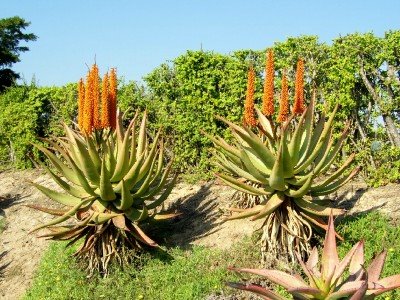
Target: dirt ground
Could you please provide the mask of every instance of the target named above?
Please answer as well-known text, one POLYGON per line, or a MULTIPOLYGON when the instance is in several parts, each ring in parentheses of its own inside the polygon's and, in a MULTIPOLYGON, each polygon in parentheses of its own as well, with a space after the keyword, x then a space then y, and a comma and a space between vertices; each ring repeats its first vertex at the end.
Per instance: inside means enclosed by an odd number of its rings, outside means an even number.
MULTIPOLYGON (((44 239, 38 239, 35 234, 28 234, 29 230, 37 225, 50 219, 49 215, 24 206, 28 204, 33 204, 54 207, 54 204, 28 183, 32 181, 50 187, 55 187, 51 180, 39 170, 31 170, 29 171, 7 171, 0 173, 0 218, 4 216, 6 225, 4 230, 0 235, 0 299, 14 300, 20 298, 31 283, 34 273, 49 242, 44 239)), ((173 224, 182 230, 169 238, 177 245, 185 245, 196 244, 211 247, 228 248, 235 242, 242 239, 246 235, 250 235, 253 231, 261 226, 261 221, 255 222, 244 220, 221 222, 221 216, 234 192, 232 189, 215 182, 207 182, 202 184, 189 185, 185 183, 178 183, 170 195, 167 205, 171 211, 175 209, 182 213, 173 224)), ((337 199, 336 205, 347 208, 349 214, 378 209, 392 218, 400 219, 400 185, 391 185, 375 189, 368 189, 364 183, 357 181, 342 188, 336 195, 330 196, 330 199, 337 199)))

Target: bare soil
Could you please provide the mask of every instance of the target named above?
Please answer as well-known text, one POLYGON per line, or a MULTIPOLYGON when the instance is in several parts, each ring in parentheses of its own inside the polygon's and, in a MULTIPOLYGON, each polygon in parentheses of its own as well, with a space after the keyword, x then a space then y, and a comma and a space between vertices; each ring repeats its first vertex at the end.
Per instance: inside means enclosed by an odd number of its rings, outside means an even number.
MULTIPOLYGON (((46 186, 55 188, 55 184, 41 170, 7 171, 0 173, 0 214, 5 218, 6 226, 4 230, 0 235, 0 299, 19 299, 30 285, 41 258, 48 245, 49 241, 38 238, 36 233, 28 234, 30 229, 52 218, 48 215, 24 206, 30 204, 51 207, 57 206, 28 183, 32 181, 46 186)), ((184 247, 193 244, 226 249, 261 226, 261 221, 255 222, 244 220, 221 222, 223 211, 228 207, 234 191, 228 187, 215 182, 207 182, 191 185, 181 182, 173 190, 166 205, 166 209, 183 213, 172 224, 179 230, 170 230, 174 232, 180 232, 171 235, 167 242, 184 247)), ((377 209, 387 214, 394 219, 400 219, 400 185, 391 185, 369 190, 363 182, 358 181, 347 185, 329 198, 335 201, 337 206, 348 208, 349 214, 362 212, 377 209)))

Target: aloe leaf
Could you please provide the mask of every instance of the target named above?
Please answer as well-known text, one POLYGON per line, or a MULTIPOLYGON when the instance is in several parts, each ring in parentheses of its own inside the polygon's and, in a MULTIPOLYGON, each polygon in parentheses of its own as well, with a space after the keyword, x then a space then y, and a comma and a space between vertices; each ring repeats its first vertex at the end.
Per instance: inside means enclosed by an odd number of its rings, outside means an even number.
POLYGON ((295 198, 300 198, 307 194, 310 190, 313 180, 313 175, 309 176, 305 183, 299 188, 298 189, 294 189, 290 188, 284 191, 285 194, 290 197, 295 198))
POLYGON ((303 199, 301 198, 294 198, 293 200, 298 207, 306 212, 319 216, 329 216, 331 213, 335 216, 343 214, 346 211, 343 209, 331 208, 322 206, 303 199))
POLYGON ((285 199, 283 195, 276 193, 277 194, 273 194, 264 206, 262 210, 256 215, 251 219, 252 221, 263 218, 264 217, 270 214, 274 211, 283 203, 285 199))
POLYGON ((124 135, 122 142, 118 143, 118 147, 116 165, 113 173, 112 174, 111 181, 114 182, 121 180, 126 174, 129 169, 129 153, 130 139, 129 141, 130 136, 129 133, 133 125, 132 121, 126 130, 127 134, 124 135))
POLYGON ((303 113, 300 118, 295 129, 288 146, 289 153, 293 160, 292 163, 296 166, 298 162, 300 154, 301 139, 303 131, 303 126, 305 118, 310 114, 310 110, 312 110, 311 113, 313 113, 313 100, 311 100, 311 102, 307 108, 303 113))
MULTIPOLYGON (((172 158, 171 160, 165 168, 160 180, 155 187, 151 188, 149 192, 141 197, 143 199, 142 201, 148 200, 149 199, 159 193, 166 183, 169 175, 172 169, 173 162, 172 158)), ((150 186, 151 186, 156 183, 151 183, 150 186)))
POLYGON ((269 119, 266 117, 264 115, 256 106, 255 109, 255 110, 257 114, 259 122, 267 136, 270 140, 273 140, 274 134, 273 128, 269 119))
POLYGON ((89 203, 92 200, 83 200, 85 201, 81 201, 74 206, 64 214, 64 215, 54 219, 49 222, 48 223, 37 226, 30 231, 29 233, 31 233, 40 229, 58 224, 63 222, 67 220, 73 216, 81 207, 89 203))
POLYGON ((99 151, 96 148, 93 138, 89 137, 86 138, 86 143, 89 155, 98 173, 101 169, 101 160, 99 155, 99 151))
POLYGON ((347 137, 349 132, 350 124, 351 123, 347 123, 344 130, 341 135, 339 139, 336 143, 334 147, 329 152, 328 156, 322 161, 320 163, 322 167, 322 168, 319 166, 315 167, 318 168, 320 173, 325 173, 330 168, 336 157, 342 147, 343 143, 347 137))
POLYGON ((296 277, 281 271, 276 270, 258 269, 237 268, 233 268, 232 270, 240 272, 244 272, 253 274, 265 277, 266 278, 275 283, 280 285, 286 289, 301 288, 308 288, 309 286, 302 280, 296 277))
POLYGON ((159 247, 158 244, 146 235, 137 224, 133 223, 134 229, 135 227, 136 232, 147 245, 154 247, 159 247))
POLYGON ((281 141, 277 155, 275 162, 272 169, 271 174, 269 178, 269 183, 270 187, 274 189, 279 191, 283 191, 287 189, 287 186, 284 179, 283 162, 282 151, 283 153, 283 145, 282 141, 281 141))
POLYGON ((76 175, 73 170, 72 170, 67 166, 53 153, 48 149, 39 145, 35 144, 33 144, 35 147, 45 154, 45 155, 50 161, 57 170, 59 172, 64 175, 67 179, 75 184, 79 184, 79 180, 77 179, 76 175))
POLYGON ((371 294, 376 296, 388 291, 395 289, 400 287, 400 274, 396 274, 379 280, 376 283, 374 282, 369 281, 367 295, 371 294))
POLYGON ((30 208, 44 212, 55 216, 61 216, 65 214, 68 210, 62 209, 53 209, 45 207, 42 207, 37 205, 29 204, 28 204, 24 206, 26 206, 30 208))
POLYGON ((148 210, 149 209, 153 209, 157 207, 163 203, 167 198, 171 192, 177 180, 178 176, 178 174, 175 174, 172 180, 167 184, 165 189, 158 199, 154 201, 147 205, 148 210))
POLYGON ((287 135, 287 127, 286 126, 281 134, 282 154, 282 158, 283 170, 284 178, 289 178, 293 177, 294 173, 294 169, 293 158, 292 158, 288 148, 287 135))
POLYGON ((244 209, 240 212, 231 216, 225 218, 225 220, 233 220, 246 218, 257 214, 265 207, 262 205, 257 205, 251 208, 245 209, 244 209))
POLYGON ((317 191, 311 191, 311 195, 314 196, 321 196, 329 194, 335 191, 352 179, 358 172, 361 169, 358 167, 356 168, 346 176, 344 176, 338 180, 329 185, 327 185, 323 190, 322 188, 317 191))
POLYGON ((264 168, 260 167, 262 164, 262 162, 257 162, 255 158, 254 157, 250 158, 250 156, 252 156, 251 152, 247 151, 246 149, 242 149, 240 153, 241 153, 241 160, 243 164, 246 169, 247 173, 248 173, 252 174, 250 175, 256 178, 256 182, 259 182, 263 184, 269 184, 269 181, 265 174, 259 170, 264 168))
POLYGON ((361 286, 352 296, 349 300, 363 300, 365 296, 366 292, 368 288, 368 284, 366 280, 365 280, 363 284, 361 286))
MULTIPOLYGON (((139 171, 142 165, 142 163, 144 159, 144 155, 141 155, 136 161, 135 163, 127 173, 123 179, 126 183, 129 188, 131 188, 134 184, 136 180, 139 175, 139 171)), ((114 192, 117 193, 121 193, 122 187, 122 181, 120 181, 114 188, 114 192)))
POLYGON ((315 146, 316 147, 313 147, 312 151, 308 156, 308 153, 304 162, 301 161, 298 166, 298 167, 295 168, 294 173, 297 174, 303 171, 308 167, 310 166, 310 165, 318 155, 326 142, 330 142, 327 139, 331 130, 331 129, 336 112, 338 108, 338 105, 336 105, 334 110, 330 116, 328 120, 324 125, 324 128, 315 146))
POLYGON ((252 148, 248 147, 242 147, 242 151, 243 150, 250 161, 252 165, 253 165, 263 178, 268 177, 270 176, 271 172, 271 168, 270 168, 259 158, 257 154, 252 148))
POLYGON ((102 224, 110 220, 115 217, 122 215, 122 214, 115 213, 109 212, 95 212, 91 218, 90 220, 94 222, 98 225, 102 224))
POLYGON ((100 182, 99 186, 100 194, 101 199, 107 201, 111 201, 116 199, 116 195, 113 190, 112 184, 111 184, 109 171, 107 170, 105 161, 103 158, 101 168, 100 182))
POLYGON ((138 140, 138 144, 136 153, 136 157, 138 160, 139 156, 143 153, 145 149, 145 145, 147 145, 147 136, 146 132, 147 120, 147 112, 145 109, 143 116, 140 127, 139 131, 138 140))
POLYGON ((367 267, 368 280, 374 282, 378 281, 381 273, 383 269, 384 264, 386 259, 387 251, 383 251, 377 255, 370 264, 368 268, 367 267))
POLYGON ((362 287, 365 282, 364 280, 360 280, 358 281, 354 281, 345 283, 336 291, 330 294, 329 299, 342 299, 351 295, 352 295, 362 288, 362 287))
POLYGON ((274 155, 272 153, 257 136, 250 136, 248 132, 239 126, 220 117, 218 118, 226 123, 233 131, 237 136, 237 137, 245 142, 254 150, 257 155, 269 169, 272 169, 275 161, 274 155))
POLYGON ((339 259, 337 251, 335 231, 333 222, 333 218, 332 213, 329 218, 328 225, 328 229, 325 237, 324 244, 322 252, 321 263, 322 276, 327 282, 330 286, 330 283, 326 279, 332 276, 339 263, 339 259))
POLYGON ((51 199, 61 204, 68 206, 74 206, 80 203, 81 199, 70 195, 58 192, 40 185, 33 182, 29 182, 38 189, 44 194, 51 199))
POLYGON ((250 186, 249 185, 238 180, 228 175, 220 173, 221 174, 214 174, 227 184, 235 189, 236 189, 245 193, 253 195, 258 196, 268 195, 270 193, 262 189, 250 186))
POLYGON ((156 160, 157 159, 153 159, 153 161, 147 173, 143 179, 143 181, 138 190, 132 195, 134 199, 138 198, 145 194, 147 192, 150 185, 150 183, 154 177, 154 173, 153 170, 155 166, 156 160))
POLYGON ((273 291, 261 286, 253 284, 244 284, 238 283, 228 282, 225 284, 230 287, 246 291, 252 292, 258 295, 263 296, 263 299, 278 300, 284 300, 286 299, 277 294, 273 292, 273 291))
POLYGON ((313 130, 314 112, 314 107, 315 103, 312 99, 304 114, 305 115, 304 120, 304 124, 299 122, 298 126, 299 134, 300 135, 294 142, 299 145, 294 145, 290 148, 295 148, 295 150, 292 150, 294 154, 298 153, 298 158, 294 161, 302 161, 308 151, 310 144, 313 130), (297 141, 300 140, 300 142, 297 141))
POLYGON ((129 189, 128 188, 124 180, 122 180, 122 184, 121 199, 115 202, 115 205, 117 209, 124 211, 131 207, 134 201, 129 189))
POLYGON ((217 164, 219 164, 221 168, 227 171, 232 174, 242 177, 250 181, 261 184, 263 183, 260 181, 248 172, 239 167, 233 163, 230 162, 220 154, 221 155, 217 155, 214 157, 218 160, 217 164))

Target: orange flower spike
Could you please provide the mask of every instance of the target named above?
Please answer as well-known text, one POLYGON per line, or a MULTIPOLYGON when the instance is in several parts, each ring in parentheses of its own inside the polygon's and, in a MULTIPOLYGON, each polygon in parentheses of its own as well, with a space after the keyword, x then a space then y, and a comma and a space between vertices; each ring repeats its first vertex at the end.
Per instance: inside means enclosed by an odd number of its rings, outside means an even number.
POLYGON ((252 127, 254 127, 258 124, 255 118, 254 105, 255 82, 255 72, 253 68, 254 67, 250 67, 248 73, 248 77, 247 88, 245 104, 244 119, 244 125, 252 127))
POLYGON ((80 80, 78 83, 78 125, 80 130, 83 131, 84 125, 84 112, 85 94, 85 86, 82 78, 80 80))
POLYGON ((116 69, 112 68, 110 73, 109 84, 109 108, 110 108, 109 112, 111 128, 115 129, 116 128, 116 124, 117 104, 117 82, 116 69))
POLYGON ((109 83, 108 74, 106 73, 103 78, 102 84, 101 105, 101 124, 102 128, 107 128, 111 127, 110 117, 110 113, 109 92, 109 83))
POLYGON ((274 113, 274 54, 272 49, 268 49, 266 56, 265 75, 264 87, 263 96, 262 111, 264 115, 269 116, 273 115, 274 113))
POLYGON ((91 77, 92 75, 93 88, 93 92, 92 96, 93 98, 91 102, 92 102, 93 108, 93 127, 96 129, 100 129, 101 125, 99 113, 99 102, 100 96, 99 75, 99 71, 98 67, 95 63, 92 68, 92 72, 91 77))
POLYGON ((92 100, 93 88, 91 72, 90 70, 87 75, 86 81, 85 96, 84 107, 83 112, 84 110, 83 127, 83 133, 87 135, 91 134, 93 130, 93 106, 91 102, 92 100))
POLYGON ((281 123, 285 121, 287 118, 289 111, 289 102, 288 83, 285 71, 284 73, 283 71, 282 78, 282 85, 281 90, 280 101, 279 114, 277 118, 277 122, 281 123))
POLYGON ((296 77, 295 86, 295 96, 293 108, 292 114, 302 114, 305 108, 304 103, 304 61, 300 58, 297 63, 296 77))

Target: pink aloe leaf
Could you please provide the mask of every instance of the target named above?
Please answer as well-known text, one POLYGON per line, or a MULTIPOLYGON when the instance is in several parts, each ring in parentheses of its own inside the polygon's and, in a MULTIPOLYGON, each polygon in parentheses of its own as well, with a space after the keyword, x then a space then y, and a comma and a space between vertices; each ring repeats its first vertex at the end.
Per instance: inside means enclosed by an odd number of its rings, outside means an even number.
POLYGON ((356 250, 351 260, 349 267, 349 271, 350 275, 347 280, 348 281, 354 281, 361 280, 364 274, 365 274, 364 267, 364 241, 359 241, 360 245, 356 250))
POLYGON ((236 268, 230 268, 228 269, 233 270, 239 272, 244 272, 253 274, 265 277, 271 281, 282 286, 288 290, 290 289, 302 287, 309 287, 304 281, 297 278, 296 277, 281 271, 276 270, 258 269, 236 268))
POLYGON ((400 287, 400 274, 396 274, 382 279, 375 282, 369 281, 368 284, 368 290, 367 294, 379 295, 383 293, 400 287))
POLYGON ((297 258, 304 272, 307 276, 309 278, 310 286, 314 288, 316 288, 318 287, 316 282, 314 273, 312 269, 311 269, 303 262, 299 253, 295 252, 297 258))
POLYGON ((362 286, 365 282, 365 280, 361 280, 357 281, 347 282, 340 286, 339 290, 338 290, 332 293, 328 299, 338 299, 352 295, 362 287, 362 286))
MULTIPOLYGON (((363 250, 362 252, 363 245, 363 241, 358 241, 360 242, 356 243, 339 264, 337 268, 333 277, 333 282, 337 282, 340 278, 348 265, 352 263, 354 260, 354 263, 358 263, 360 261, 360 257, 356 258, 357 254, 359 257, 361 253, 361 259, 363 260, 363 250), (361 248, 361 252, 360 251, 361 248)), ((363 262, 359 263, 359 268, 361 268, 362 270, 362 266, 363 262)), ((353 273, 350 271, 351 277, 353 273)), ((350 266, 349 269, 351 269, 350 266)))
POLYGON ((384 250, 375 257, 367 269, 368 277, 370 281, 378 281, 383 268, 383 266, 385 262, 387 254, 387 251, 384 250))
POLYGON ((258 285, 252 284, 246 284, 238 283, 228 282, 225 284, 230 287, 247 291, 252 292, 256 294, 261 296, 263 299, 270 300, 285 300, 285 298, 284 298, 272 291, 268 289, 258 285))
POLYGON ((317 277, 320 277, 320 273, 318 269, 318 264, 319 260, 318 251, 316 247, 315 246, 312 250, 310 255, 306 263, 307 268, 313 272, 317 277))
POLYGON ((368 284, 366 280, 365 280, 361 287, 355 292, 349 300, 361 300, 366 299, 363 297, 365 297, 368 286, 368 284))
POLYGON ((322 293, 322 291, 317 288, 309 287, 302 287, 300 288, 287 289, 289 290, 287 291, 293 295, 294 295, 298 296, 299 294, 304 295, 304 294, 313 296, 317 297, 321 295, 322 293))
POLYGON ((327 230, 324 242, 324 246, 322 254, 321 263, 322 275, 324 279, 331 277, 336 267, 339 263, 339 259, 336 246, 336 241, 333 216, 331 212, 328 223, 328 230, 327 230))

